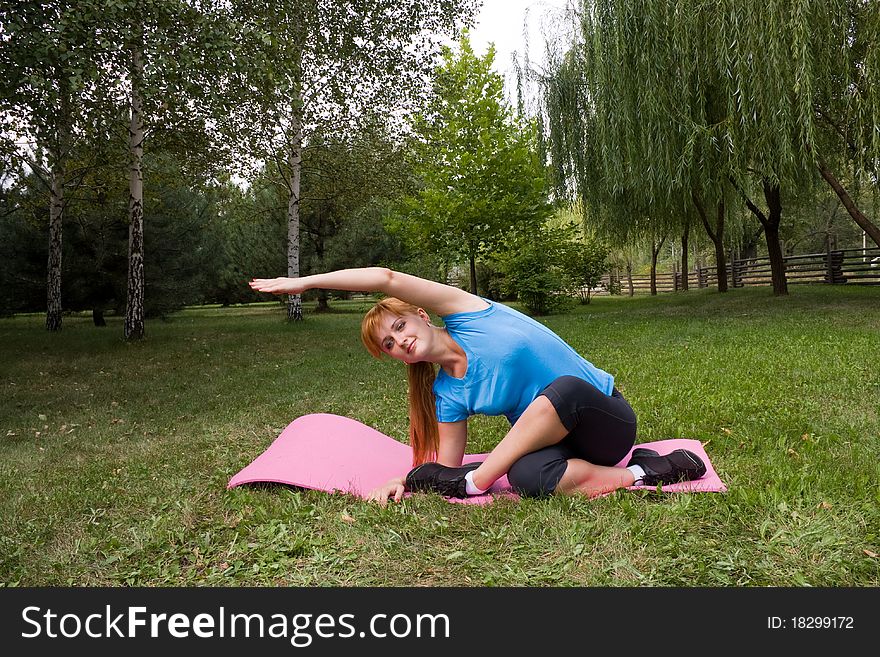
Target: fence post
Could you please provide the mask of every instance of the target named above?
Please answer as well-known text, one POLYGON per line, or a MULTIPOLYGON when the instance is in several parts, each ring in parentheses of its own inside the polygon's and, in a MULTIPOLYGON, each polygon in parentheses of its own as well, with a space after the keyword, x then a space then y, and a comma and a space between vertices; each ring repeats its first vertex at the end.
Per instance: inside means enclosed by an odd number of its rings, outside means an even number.
POLYGON ((740 270, 741 264, 740 266, 741 261, 733 259, 731 259, 730 263, 731 275, 731 279, 732 287, 736 288, 739 287, 743 287, 742 276, 740 270))
POLYGON ((843 265, 844 255, 842 251, 834 251, 828 250, 826 253, 826 271, 825 282, 831 284, 842 284, 846 283, 846 279, 843 274, 843 265))

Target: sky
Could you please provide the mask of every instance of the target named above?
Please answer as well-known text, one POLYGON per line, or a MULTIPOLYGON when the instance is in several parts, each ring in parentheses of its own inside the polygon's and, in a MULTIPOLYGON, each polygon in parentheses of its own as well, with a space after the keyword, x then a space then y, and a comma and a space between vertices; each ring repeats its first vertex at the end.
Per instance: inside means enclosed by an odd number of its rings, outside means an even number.
MULTIPOLYGON (((572 0, 484 0, 471 30, 471 42, 477 55, 485 55, 491 41, 496 49, 494 68, 505 79, 505 97, 512 105, 517 100, 517 79, 513 56, 522 64, 528 47, 529 66, 540 69, 545 60, 546 41, 545 34, 557 36, 563 31, 560 27, 563 21, 565 6, 572 0)), ((523 87, 523 100, 528 112, 532 109, 538 92, 533 82, 523 87)))
POLYGON ((508 84, 512 83, 513 71, 512 56, 514 52, 518 53, 518 59, 522 61, 526 45, 524 33, 527 29, 529 45, 529 58, 532 63, 542 63, 545 46, 541 28, 549 26, 557 34, 559 29, 553 29, 553 19, 559 20, 568 0, 483 0, 483 5, 477 17, 475 26, 471 31, 471 41, 477 54, 483 55, 487 50, 490 42, 494 42, 496 47, 495 70, 506 77, 508 84))

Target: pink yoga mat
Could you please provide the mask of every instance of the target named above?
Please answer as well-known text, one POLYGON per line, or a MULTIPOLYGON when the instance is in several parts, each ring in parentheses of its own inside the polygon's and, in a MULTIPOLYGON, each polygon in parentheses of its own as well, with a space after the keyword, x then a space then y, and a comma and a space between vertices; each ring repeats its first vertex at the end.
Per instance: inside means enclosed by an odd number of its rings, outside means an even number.
MULTIPOLYGON (((272 482, 325 491, 347 493, 363 498, 373 489, 393 478, 406 473, 412 466, 412 454, 409 446, 353 419, 331 414, 311 414, 295 419, 265 451, 230 479, 227 488, 255 482, 272 482)), ((726 487, 715 472, 700 442, 689 439, 674 439, 636 445, 657 450, 662 455, 680 447, 691 450, 704 460, 708 472, 700 480, 665 486, 661 489, 666 492, 686 491, 717 492, 725 491, 726 487)), ((479 504, 491 502, 494 494, 517 498, 512 491, 506 477, 501 477, 485 495, 460 500, 449 498, 453 502, 479 504)), ((485 459, 485 454, 465 455, 464 463, 485 459)), ((628 454, 619 465, 628 461, 628 454)))

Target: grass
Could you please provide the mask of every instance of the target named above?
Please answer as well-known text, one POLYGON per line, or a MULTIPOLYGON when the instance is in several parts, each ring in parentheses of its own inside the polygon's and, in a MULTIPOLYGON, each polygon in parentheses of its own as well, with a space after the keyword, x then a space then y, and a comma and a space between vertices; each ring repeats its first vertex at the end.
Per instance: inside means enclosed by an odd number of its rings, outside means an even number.
MULTIPOLYGON (((311 315, 298 326, 285 323, 279 305, 189 309, 167 321, 147 322, 147 341, 126 345, 119 317, 97 330, 87 317, 68 316, 61 334, 47 334, 38 315, 0 320, 0 585, 283 586, 876 586, 880 581, 880 452, 880 289, 799 286, 786 298, 773 298, 766 289, 741 289, 723 295, 707 290, 649 298, 595 298, 592 304, 542 319, 596 365, 612 373, 639 416, 639 441, 676 437, 700 438, 730 492, 722 494, 663 495, 622 491, 600 499, 501 500, 484 507, 453 505, 434 495, 419 495, 383 508, 348 497, 267 485, 224 489, 228 479, 260 453, 296 416, 325 411, 353 417, 402 440, 406 433, 405 384, 400 364, 372 360, 359 343, 357 328, 366 303, 339 302, 334 313, 311 315)), ((469 451, 488 451, 505 433, 502 418, 473 418, 469 451)))

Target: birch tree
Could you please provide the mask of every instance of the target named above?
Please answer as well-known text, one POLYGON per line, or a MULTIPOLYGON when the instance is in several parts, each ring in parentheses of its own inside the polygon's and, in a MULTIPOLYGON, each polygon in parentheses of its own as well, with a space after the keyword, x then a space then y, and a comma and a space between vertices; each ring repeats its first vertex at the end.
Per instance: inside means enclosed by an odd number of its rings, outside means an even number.
POLYGON ((128 340, 142 339, 145 333, 144 206, 144 153, 148 143, 161 150, 176 150, 183 160, 202 154, 199 165, 206 169, 220 164, 220 149, 209 138, 211 122, 229 108, 229 87, 222 83, 230 77, 234 65, 233 26, 228 13, 212 8, 211 3, 182 0, 102 0, 102 35, 113 56, 112 65, 103 73, 113 81, 120 102, 126 106, 129 193, 128 214, 129 238, 127 296, 124 336, 128 340))
MULTIPOLYGON (((284 0, 276 3, 263 0, 233 0, 233 13, 241 26, 239 48, 250 58, 239 77, 241 103, 227 124, 229 132, 247 144, 253 160, 274 164, 285 181, 287 192, 287 276, 296 277, 300 275, 300 212, 304 149, 309 147, 313 134, 331 141, 344 141, 366 117, 381 117, 391 133, 402 130, 405 118, 419 107, 441 39, 452 36, 473 19, 477 0, 284 0)), ((289 295, 286 314, 289 320, 302 320, 301 296, 289 295)))
POLYGON ((0 147, 26 166, 42 183, 48 194, 48 236, 46 329, 57 332, 62 326, 62 309, 61 287, 63 218, 67 201, 64 193, 78 172, 71 171, 69 161, 73 150, 82 144, 90 128, 104 110, 101 93, 96 86, 99 78, 99 46, 95 41, 95 4, 88 1, 77 3, 60 0, 38 2, 0 1, 0 147))

